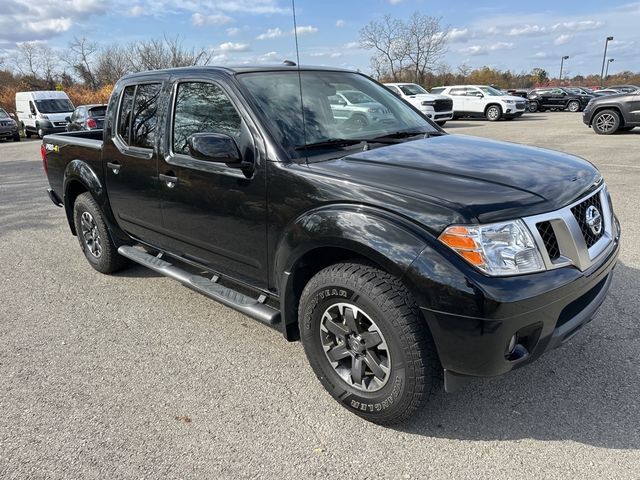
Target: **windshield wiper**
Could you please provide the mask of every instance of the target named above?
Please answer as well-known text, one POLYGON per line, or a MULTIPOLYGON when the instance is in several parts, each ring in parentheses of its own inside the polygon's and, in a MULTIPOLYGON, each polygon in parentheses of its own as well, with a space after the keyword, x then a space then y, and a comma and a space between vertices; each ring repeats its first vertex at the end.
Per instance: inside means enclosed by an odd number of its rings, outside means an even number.
POLYGON ((386 141, 386 139, 403 139, 413 137, 422 136, 422 138, 428 138, 432 136, 439 136, 443 133, 436 131, 431 132, 427 131, 399 131, 393 133, 374 138, 372 141, 386 141))
POLYGON ((399 143, 392 138, 383 137, 373 138, 350 139, 340 138, 332 139, 308 144, 295 147, 295 150, 301 150, 316 149, 332 147, 338 147, 349 146, 359 144, 364 144, 365 150, 369 143, 375 143, 392 144, 399 143))

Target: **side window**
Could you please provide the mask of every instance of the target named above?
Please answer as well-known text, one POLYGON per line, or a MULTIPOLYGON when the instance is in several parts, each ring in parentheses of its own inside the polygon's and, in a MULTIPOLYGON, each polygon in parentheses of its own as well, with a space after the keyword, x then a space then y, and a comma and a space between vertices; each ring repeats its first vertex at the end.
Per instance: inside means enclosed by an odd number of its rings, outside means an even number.
POLYGON ((130 145, 143 148, 153 148, 155 143, 158 123, 158 102, 161 89, 161 84, 158 83, 154 84, 148 84, 138 85, 135 94, 135 98, 133 106, 131 124, 131 138, 130 145))
POLYGON ((394 85, 388 87, 392 90, 392 91, 398 95, 402 95, 402 93, 400 89, 396 86, 392 86, 394 85))
POLYGON ((241 120, 240 116, 227 96, 221 88, 213 84, 200 82, 179 83, 177 90, 174 111, 173 138, 172 144, 174 153, 179 154, 189 154, 187 141, 190 136, 196 133, 220 133, 228 135, 238 140, 241 134, 241 120))
POLYGON ((130 132, 131 114, 135 90, 135 86, 126 86, 122 95, 121 105, 118 117, 118 126, 117 133, 125 143, 130 144, 129 136, 130 132))
POLYGON ((31 114, 35 115, 36 114, 36 110, 34 105, 32 101, 29 101, 29 106, 31 114))
POLYGON ((449 93, 449 95, 456 96, 465 96, 466 89, 464 88, 452 88, 449 93))

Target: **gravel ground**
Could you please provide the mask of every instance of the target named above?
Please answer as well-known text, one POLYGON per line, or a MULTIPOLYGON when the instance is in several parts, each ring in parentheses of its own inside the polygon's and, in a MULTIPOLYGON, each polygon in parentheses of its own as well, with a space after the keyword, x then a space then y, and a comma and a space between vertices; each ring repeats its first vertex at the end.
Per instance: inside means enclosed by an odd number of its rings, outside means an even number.
POLYGON ((62 210, 50 204, 36 140, 0 145, 0 479, 243 478, 392 478, 493 479, 522 478, 637 479, 640 475, 640 294, 640 257, 636 248, 639 234, 640 130, 608 137, 597 136, 581 123, 579 113, 530 114, 512 122, 456 121, 445 126, 451 133, 475 135, 547 147, 581 155, 596 164, 606 177, 623 230, 624 242, 611 292, 596 317, 576 338, 529 366, 500 378, 477 380, 455 394, 438 393, 426 411, 401 428, 385 428, 370 424, 340 408, 320 386, 307 364, 300 344, 285 342, 277 332, 139 266, 113 276, 102 276, 90 268, 68 228, 62 210))

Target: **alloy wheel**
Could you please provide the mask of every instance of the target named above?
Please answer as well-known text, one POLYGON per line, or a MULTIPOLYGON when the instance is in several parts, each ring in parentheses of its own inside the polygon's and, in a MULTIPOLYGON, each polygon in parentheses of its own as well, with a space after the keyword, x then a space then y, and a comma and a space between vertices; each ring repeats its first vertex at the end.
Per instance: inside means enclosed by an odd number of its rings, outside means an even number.
POLYGON ((325 354, 335 372, 350 386, 358 390, 369 392, 380 390, 388 381, 391 369, 391 359, 386 341, 378 326, 361 308, 349 303, 336 303, 327 308, 322 316, 320 326, 320 334, 322 346, 325 354))
POLYGON ((612 130, 615 126, 617 119, 611 114, 606 113, 599 116, 596 120, 596 127, 602 132, 608 132, 612 130))
POLYGON ((83 240, 89 251, 95 258, 99 258, 102 254, 102 244, 99 230, 94 218, 90 213, 85 211, 81 216, 81 224, 83 240))

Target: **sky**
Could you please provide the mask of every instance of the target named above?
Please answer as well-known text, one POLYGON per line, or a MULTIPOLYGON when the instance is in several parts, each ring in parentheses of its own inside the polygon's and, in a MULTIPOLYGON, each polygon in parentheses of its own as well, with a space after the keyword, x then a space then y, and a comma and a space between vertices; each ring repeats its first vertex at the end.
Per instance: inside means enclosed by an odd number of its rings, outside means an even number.
MULTIPOLYGON (((487 66, 521 72, 540 66, 557 77, 561 56, 568 55, 569 59, 564 62, 564 74, 571 75, 600 73, 606 36, 615 37, 608 47, 608 57, 616 59, 610 66, 610 73, 623 70, 640 71, 640 2, 603 0, 561 1, 537 0, 528 2, 400 0, 296 0, 296 8, 301 64, 327 65, 368 71, 371 52, 358 48, 359 30, 370 21, 380 19, 386 14, 406 20, 414 11, 441 18, 441 24, 450 31, 447 53, 441 60, 455 71, 458 65, 465 64, 471 67, 487 66)), ((124 43, 132 40, 180 36, 185 46, 210 49, 213 54, 212 63, 222 65, 265 63, 280 63, 285 59, 295 60, 291 0, 38 0, 1 0, 0 25, 0 57, 8 58, 19 42, 40 41, 62 52, 73 37, 84 37, 103 44, 124 43)))

